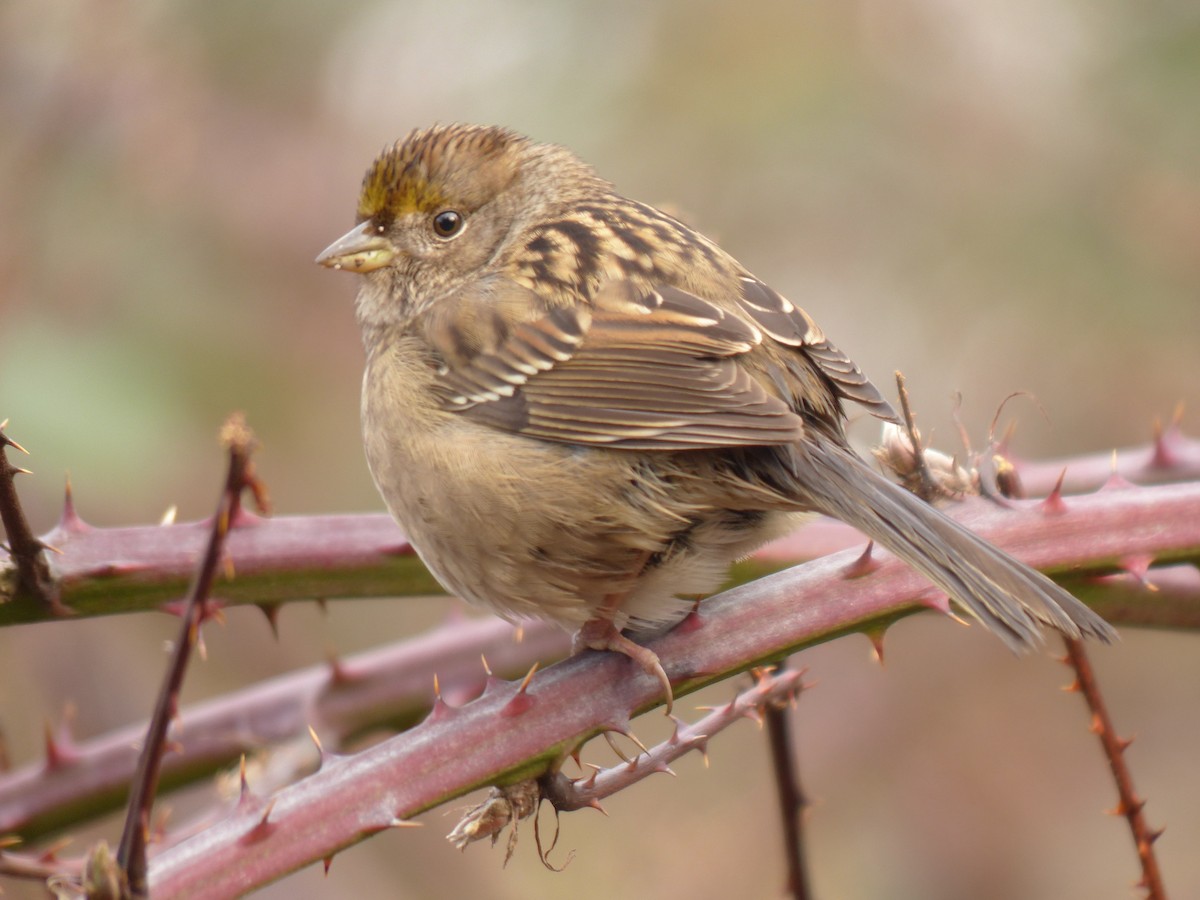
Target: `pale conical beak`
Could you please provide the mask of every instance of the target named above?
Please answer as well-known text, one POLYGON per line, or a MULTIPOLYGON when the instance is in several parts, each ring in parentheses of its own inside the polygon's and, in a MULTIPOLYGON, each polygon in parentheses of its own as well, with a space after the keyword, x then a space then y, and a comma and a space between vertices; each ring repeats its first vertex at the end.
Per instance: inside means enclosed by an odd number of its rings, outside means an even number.
POLYGON ((334 242, 318 255, 315 262, 328 268, 364 273, 384 267, 394 259, 397 253, 396 248, 384 235, 378 233, 378 227, 368 220, 363 222, 334 242))

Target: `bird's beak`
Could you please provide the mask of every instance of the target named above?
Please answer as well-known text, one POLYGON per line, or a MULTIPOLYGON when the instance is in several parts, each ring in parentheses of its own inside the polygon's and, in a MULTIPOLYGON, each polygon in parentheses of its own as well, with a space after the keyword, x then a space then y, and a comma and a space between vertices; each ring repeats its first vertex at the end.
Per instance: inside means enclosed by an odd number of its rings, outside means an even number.
POLYGON ((397 253, 395 246, 383 235, 378 233, 378 227, 369 220, 363 222, 334 242, 318 255, 315 262, 328 268, 361 273, 369 272, 385 266, 393 260, 397 253))

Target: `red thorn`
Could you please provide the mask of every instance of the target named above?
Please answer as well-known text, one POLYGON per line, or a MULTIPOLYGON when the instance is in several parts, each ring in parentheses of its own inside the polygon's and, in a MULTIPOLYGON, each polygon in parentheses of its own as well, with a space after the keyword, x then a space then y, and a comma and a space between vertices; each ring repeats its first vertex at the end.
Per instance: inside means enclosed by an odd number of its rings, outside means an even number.
POLYGON ((1071 683, 1062 687, 1061 690, 1068 693, 1077 693, 1082 690, 1082 686, 1078 679, 1076 679, 1071 683))
POLYGON ((531 708, 533 704, 533 698, 528 695, 527 691, 534 675, 540 666, 540 662, 535 662, 520 683, 514 696, 502 709, 501 716, 508 717, 519 715, 531 708))
POLYGON ((1042 514, 1048 517, 1063 515, 1068 511, 1067 506, 1063 498, 1062 490, 1065 478, 1066 467, 1060 473, 1053 489, 1041 502, 1037 507, 1042 514))
POLYGON ((46 759, 45 766, 47 770, 59 769, 79 761, 81 755, 76 748, 72 734, 71 723, 77 712, 73 704, 67 703, 56 729, 48 720, 45 724, 44 736, 46 759))
POLYGON ((608 813, 601 804, 598 799, 592 798, 587 801, 586 806, 595 809, 607 817, 608 813))
POLYGON ((620 733, 637 746, 642 753, 649 755, 650 752, 646 745, 630 730, 627 729, 620 733))
POLYGON ((247 775, 247 768, 246 755, 243 753, 240 758, 239 769, 239 805, 250 794, 250 790, 247 775))
POLYGON ((613 718, 599 726, 603 732, 614 732, 624 735, 629 733, 631 725, 630 719, 626 716, 619 720, 613 718))
POLYGON ((425 722, 435 722, 442 721, 454 715, 457 711, 456 707, 452 707, 443 700, 439 693, 434 700, 430 712, 426 718, 425 722))
POLYGON ((518 693, 521 694, 526 693, 534 675, 540 667, 540 662, 535 661, 518 686, 518 693))
POLYGON ((631 761, 622 748, 617 743, 612 736, 614 732, 605 730, 602 735, 615 754, 623 761, 627 763, 631 761))
POLYGON ((1100 487, 1098 491, 1113 490, 1120 490, 1133 487, 1132 483, 1121 475, 1118 468, 1118 461, 1117 452, 1114 448, 1112 454, 1111 469, 1109 477, 1100 487))
POLYGON ((266 806, 260 816, 257 827, 264 827, 268 824, 270 815, 276 802, 272 799, 266 806))
POLYGON ((1119 558, 1118 563, 1121 568, 1137 581, 1144 585, 1149 586, 1146 577, 1154 560, 1153 554, 1135 554, 1119 558))
POLYGON ((352 683, 355 679, 352 673, 336 655, 331 654, 328 659, 328 663, 330 672, 330 684, 334 687, 343 686, 352 683))
POLYGON ((327 877, 332 864, 333 858, 333 854, 324 858, 323 863, 324 869, 324 873, 327 877))
POLYGON ((704 627, 705 622, 699 611, 699 602, 697 601, 687 615, 672 629, 684 634, 694 632, 704 627))
POLYGON ((680 744, 680 731, 681 727, 685 727, 683 722, 672 714, 667 717, 671 720, 673 728, 671 736, 667 741, 668 745, 674 746, 680 744))
POLYGON ((266 618, 269 626, 275 639, 278 641, 279 637, 278 622, 281 605, 280 603, 261 603, 256 605, 266 618))
POLYGON ((69 475, 66 480, 64 495, 64 502, 58 523, 55 530, 68 534, 78 534, 91 530, 90 526, 83 521, 78 514, 74 502, 72 485, 69 475))
POLYGON ((51 771, 62 768, 71 762, 70 754, 66 752, 55 736, 53 726, 47 721, 44 727, 44 740, 45 766, 46 770, 51 771))
POLYGON ((13 447, 23 454, 28 456, 29 452, 22 446, 6 434, 2 433, 9 423, 9 419, 7 418, 0 422, 0 447, 9 446, 13 447))
POLYGON ((533 698, 524 693, 518 693, 502 707, 500 715, 506 718, 518 716, 529 710, 534 704, 533 698))
POLYGON ((50 863, 57 861, 59 853, 73 842, 73 838, 65 837, 56 841, 41 851, 37 857, 39 861, 50 863))
POLYGON ((1182 433, 1181 424, 1184 405, 1180 404, 1176 409, 1170 423, 1164 428, 1160 420, 1156 418, 1154 422, 1153 451, 1146 465, 1147 470, 1169 470, 1179 466, 1184 462, 1178 449, 1182 443, 1182 433))
POLYGON ((1119 751, 1124 752, 1133 743, 1135 739, 1131 737, 1132 738, 1116 738, 1116 743, 1119 751))
POLYGON ((919 593, 919 595, 913 599, 919 604, 925 607, 952 617, 949 598, 947 595, 931 587, 919 593))
MULTIPOLYGON (((882 666, 885 658, 884 651, 884 638, 887 630, 883 628, 877 629, 869 629, 863 632, 871 644, 873 656, 876 662, 882 666)), ((801 673, 796 672, 797 680, 801 673)))
POLYGON ((1148 832, 1147 841, 1148 844, 1153 844, 1165 833, 1166 827, 1157 829, 1153 829, 1148 832))
POLYGON ((326 758, 326 753, 319 736, 315 729, 312 725, 308 725, 308 733, 319 754, 322 762, 324 762, 326 758))
POLYGON ((268 819, 276 802, 273 798, 264 807, 256 823, 244 834, 238 839, 238 843, 243 846, 254 844, 266 839, 276 828, 268 819))
POLYGON ((843 569, 842 577, 848 580, 859 578, 867 575, 875 571, 880 567, 880 563, 873 558, 874 541, 869 541, 859 557, 843 569))
POLYGON ((1112 809, 1107 811, 1109 815, 1126 817, 1136 815, 1142 811, 1145 805, 1145 800, 1134 799, 1131 804, 1126 804, 1123 800, 1118 802, 1116 806, 1112 809))

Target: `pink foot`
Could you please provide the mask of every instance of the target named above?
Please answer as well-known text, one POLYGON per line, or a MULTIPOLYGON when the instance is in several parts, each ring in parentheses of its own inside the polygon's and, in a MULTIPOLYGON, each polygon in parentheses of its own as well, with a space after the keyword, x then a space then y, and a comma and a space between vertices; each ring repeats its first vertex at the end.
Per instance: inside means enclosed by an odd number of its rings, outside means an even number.
POLYGON ((647 648, 632 641, 618 631, 609 619, 597 618, 587 621, 574 636, 573 649, 576 653, 584 649, 607 650, 625 655, 642 667, 644 671, 658 679, 663 688, 666 703, 664 712, 669 715, 673 708, 673 690, 669 679, 657 655, 647 648))

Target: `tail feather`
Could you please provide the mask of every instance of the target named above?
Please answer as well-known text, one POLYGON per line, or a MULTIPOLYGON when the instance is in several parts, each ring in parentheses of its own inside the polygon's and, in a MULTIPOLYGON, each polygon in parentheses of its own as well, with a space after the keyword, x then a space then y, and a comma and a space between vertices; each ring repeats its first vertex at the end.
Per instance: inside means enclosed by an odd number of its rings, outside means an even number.
POLYGON ((1015 650, 1026 650, 1042 642, 1041 625, 1048 625, 1071 637, 1089 636, 1111 643, 1117 632, 1089 608, 1044 575, 1023 564, 964 528, 909 492, 879 475, 850 451, 820 437, 793 446, 796 456, 794 474, 806 498, 816 510, 852 525, 914 567, 1015 650))

